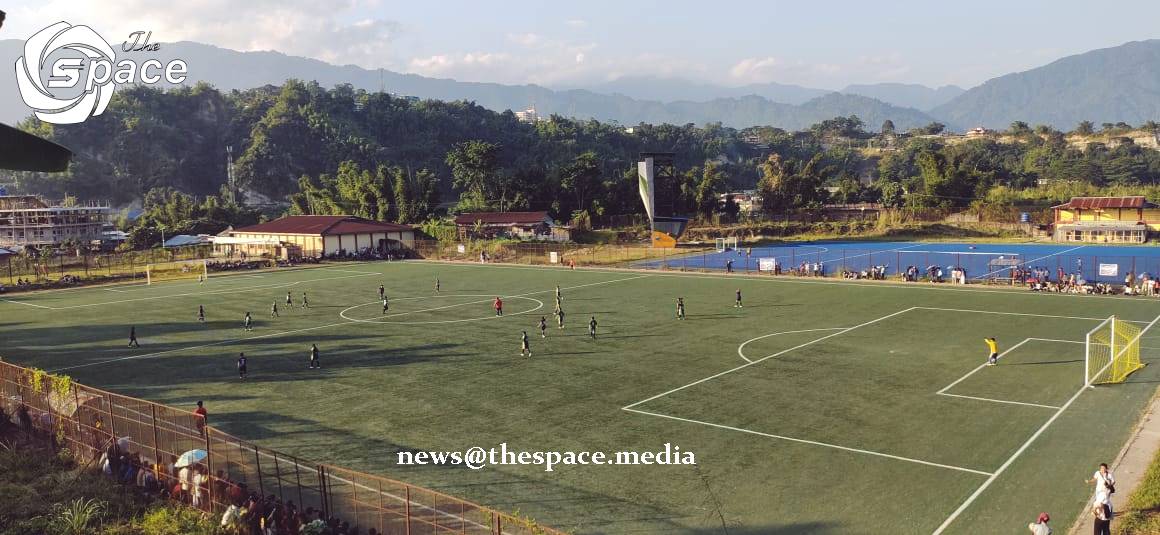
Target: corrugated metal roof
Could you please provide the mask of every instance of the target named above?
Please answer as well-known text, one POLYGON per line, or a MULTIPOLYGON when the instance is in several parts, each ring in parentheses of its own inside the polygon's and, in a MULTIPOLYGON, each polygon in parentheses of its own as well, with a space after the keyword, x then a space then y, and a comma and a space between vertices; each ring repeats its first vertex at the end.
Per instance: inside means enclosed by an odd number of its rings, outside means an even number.
POLYGON ((1053 207, 1060 209, 1078 209, 1082 210, 1097 209, 1131 208, 1134 209, 1155 207, 1155 205, 1146 201, 1145 196, 1126 196, 1122 197, 1072 197, 1069 202, 1053 207))
POLYGON ((373 221, 353 216, 338 215, 330 216, 308 215, 288 216, 277 220, 241 228, 235 229, 233 233, 297 234, 320 235, 348 234, 359 232, 395 232, 412 229, 408 226, 391 223, 373 221))
POLYGON ((535 224, 542 223, 549 219, 546 211, 537 211, 533 212, 490 212, 466 213, 458 215, 455 219, 456 225, 473 225, 476 221, 480 221, 484 224, 535 224))
POLYGON ((407 231, 414 230, 409 226, 391 223, 362 220, 345 220, 336 224, 329 229, 325 234, 345 234, 379 232, 391 232, 407 231))

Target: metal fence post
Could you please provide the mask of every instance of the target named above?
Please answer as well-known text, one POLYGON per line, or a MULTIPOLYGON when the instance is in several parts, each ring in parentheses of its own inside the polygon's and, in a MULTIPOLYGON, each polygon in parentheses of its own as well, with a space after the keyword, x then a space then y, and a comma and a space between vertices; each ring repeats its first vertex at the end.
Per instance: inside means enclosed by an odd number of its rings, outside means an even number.
MULTIPOLYGON (((260 493, 262 496, 266 496, 264 489, 264 485, 259 452, 257 445, 253 445, 253 449, 255 457, 255 464, 260 493)), ((280 478, 279 481, 279 498, 284 500, 281 490, 280 478)), ((275 455, 275 467, 276 475, 278 472, 277 457, 275 455)))
POLYGON ((376 479, 378 492, 378 496, 379 506, 377 514, 378 520, 378 530, 381 534, 384 532, 383 517, 384 506, 383 505, 383 500, 382 483, 381 479, 376 479))
POLYGON ((410 535, 411 529, 411 500, 410 485, 404 485, 405 493, 405 535, 410 535))
MULTIPOLYGON (((299 463, 295 462, 294 464, 295 470, 296 488, 298 493, 299 501, 299 506, 304 508, 305 504, 302 495, 302 486, 300 478, 299 463)), ((280 473, 279 475, 279 485, 280 483, 280 473)), ((276 455, 274 459, 277 459, 276 455)))
POLYGON ((156 404, 150 404, 151 410, 152 423, 154 442, 154 455, 157 463, 160 464, 161 460, 159 450, 159 431, 157 423, 157 408, 156 404))
MULTIPOLYGON (((207 486, 208 510, 213 512, 214 496, 213 489, 214 485, 213 454, 211 447, 211 441, 210 437, 212 430, 208 425, 205 428, 205 434, 206 458, 208 473, 207 481, 210 483, 207 486)), ((196 493, 201 493, 200 489, 194 489, 196 493)))

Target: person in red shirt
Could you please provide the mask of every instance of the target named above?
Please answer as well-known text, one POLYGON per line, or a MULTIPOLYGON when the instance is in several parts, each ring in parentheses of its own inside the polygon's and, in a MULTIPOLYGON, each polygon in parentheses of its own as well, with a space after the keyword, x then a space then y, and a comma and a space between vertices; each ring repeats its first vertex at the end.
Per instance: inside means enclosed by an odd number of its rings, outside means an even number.
POLYGON ((503 316, 503 302, 500 297, 496 297, 493 306, 495 310, 496 316, 503 316))
POLYGON ((196 424, 199 432, 203 435, 205 434, 205 429, 207 417, 207 412, 203 405, 203 401, 198 400, 197 403, 197 408, 194 412, 196 424))

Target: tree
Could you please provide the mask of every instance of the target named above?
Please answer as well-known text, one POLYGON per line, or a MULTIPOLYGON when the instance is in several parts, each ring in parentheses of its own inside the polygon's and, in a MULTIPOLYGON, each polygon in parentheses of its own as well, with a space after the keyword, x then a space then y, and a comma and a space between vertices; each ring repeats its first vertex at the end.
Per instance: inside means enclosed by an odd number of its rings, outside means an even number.
POLYGON ((1086 136, 1089 136, 1095 133, 1094 122, 1085 120, 1078 123, 1078 124, 1074 131, 1075 134, 1086 136))
POLYGON ((881 135, 885 137, 894 136, 895 134, 895 126, 892 120, 888 119, 883 122, 881 129, 881 135))
POLYGON ((399 168, 394 176, 393 195, 396 208, 396 221, 403 224, 415 222, 417 217, 415 211, 416 205, 415 200, 413 197, 407 175, 399 168))
POLYGON ((1030 126, 1026 122, 1022 121, 1015 121, 1012 122, 1008 131, 1012 135, 1017 136, 1021 136, 1032 133, 1030 126))
POLYGON ((945 124, 935 121, 937 122, 932 122, 925 126, 918 129, 918 134, 933 135, 937 135, 943 132, 946 128, 945 124))
POLYGON ((897 208, 902 206, 904 198, 903 197, 904 192, 901 184, 897 182, 886 181, 881 183, 877 186, 880 192, 880 202, 884 207, 891 208, 897 208))
POLYGON ((779 154, 772 154, 759 167, 761 178, 758 183, 758 189, 762 197, 763 208, 770 213, 779 213, 791 209, 812 208, 820 206, 825 198, 825 190, 821 188, 822 180, 817 168, 824 157, 820 153, 803 165, 799 165, 792 161, 783 163, 779 154))
POLYGON ((487 209, 490 200, 500 187, 498 158, 500 147, 495 144, 479 140, 471 140, 454 145, 451 151, 447 153, 445 162, 452 169, 452 186, 461 190, 460 203, 474 210, 487 209))
POLYGON ((718 163, 710 162, 703 169, 701 177, 696 186, 695 198, 696 210, 698 214, 705 218, 711 217, 718 210, 718 193, 724 187, 725 176, 718 163))
POLYGON ((571 163, 562 170, 560 186, 562 190, 572 195, 573 206, 579 211, 587 211, 595 191, 599 188, 601 175, 600 163, 595 153, 591 151, 587 151, 573 158, 571 163))

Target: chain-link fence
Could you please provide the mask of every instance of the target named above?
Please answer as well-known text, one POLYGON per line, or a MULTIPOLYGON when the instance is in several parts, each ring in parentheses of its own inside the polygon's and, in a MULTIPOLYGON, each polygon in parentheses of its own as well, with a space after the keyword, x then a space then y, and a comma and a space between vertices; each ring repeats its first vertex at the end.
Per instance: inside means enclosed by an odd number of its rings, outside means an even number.
POLYGON ((251 494, 263 497, 273 495, 284 503, 294 502, 301 511, 308 507, 367 531, 371 528, 388 535, 563 535, 559 531, 425 488, 377 476, 313 462, 261 447, 212 428, 195 413, 82 385, 35 370, 0 362, 0 404, 7 418, 13 417, 52 437, 55 443, 71 450, 81 464, 90 464, 110 450, 129 457, 145 469, 153 470, 164 489, 185 484, 172 466, 185 451, 202 450, 207 455, 191 469, 203 475, 201 486, 184 491, 186 503, 212 513, 221 513, 231 505, 239 505, 251 494))
POLYGON ((159 248, 119 253, 95 254, 83 251, 79 254, 25 255, 0 255, 0 281, 10 286, 16 285, 18 280, 33 282, 59 279, 69 276, 93 280, 110 280, 144 278, 147 265, 163 262, 209 258, 212 253, 212 246, 188 246, 187 247, 159 248))

